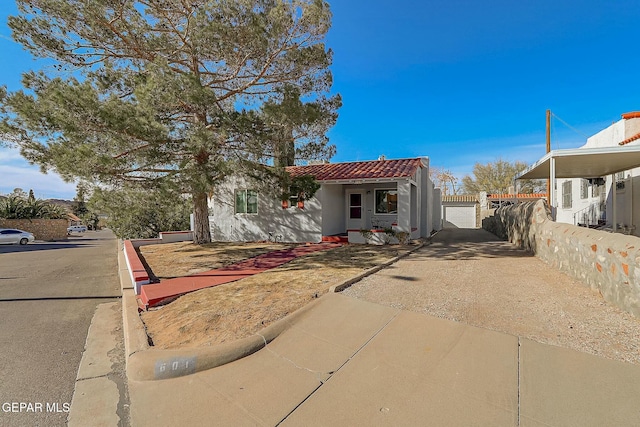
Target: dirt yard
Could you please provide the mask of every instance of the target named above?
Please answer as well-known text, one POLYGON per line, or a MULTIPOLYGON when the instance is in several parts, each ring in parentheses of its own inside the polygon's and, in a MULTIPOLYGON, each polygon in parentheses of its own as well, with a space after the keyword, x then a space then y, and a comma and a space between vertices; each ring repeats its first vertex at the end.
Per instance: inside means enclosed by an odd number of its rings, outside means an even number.
MULTIPOLYGON (((141 313, 148 334, 157 348, 176 348, 208 346, 239 339, 249 336, 294 311, 327 292, 329 288, 412 249, 416 245, 400 246, 345 245, 335 249, 315 253, 294 260, 282 266, 236 282, 201 290, 185 295, 167 305, 141 313)), ((200 246, 187 242, 169 244, 142 246, 139 251, 158 280, 193 274, 229 265, 270 251, 292 247, 292 245, 268 243, 216 243, 200 246)))

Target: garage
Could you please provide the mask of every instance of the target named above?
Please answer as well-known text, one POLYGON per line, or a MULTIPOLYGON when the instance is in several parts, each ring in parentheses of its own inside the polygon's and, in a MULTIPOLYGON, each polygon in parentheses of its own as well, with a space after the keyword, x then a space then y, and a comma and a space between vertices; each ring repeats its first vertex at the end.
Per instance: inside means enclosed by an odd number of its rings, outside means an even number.
POLYGON ((478 210, 479 205, 476 197, 472 196, 443 196, 442 207, 443 228, 478 228, 477 222, 478 210))

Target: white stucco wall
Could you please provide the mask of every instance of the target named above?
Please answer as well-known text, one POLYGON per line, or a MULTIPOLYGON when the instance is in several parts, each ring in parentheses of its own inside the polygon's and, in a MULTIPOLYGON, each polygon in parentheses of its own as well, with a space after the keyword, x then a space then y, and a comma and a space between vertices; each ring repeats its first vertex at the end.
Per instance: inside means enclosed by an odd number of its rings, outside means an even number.
POLYGON ((398 182, 398 206, 397 227, 398 231, 411 232, 411 211, 410 207, 411 197, 411 184, 406 180, 398 182))
MULTIPOLYGON (((625 227, 633 227, 640 226, 640 168, 625 171, 624 175, 626 180, 624 189, 616 189, 616 223, 625 227)), ((586 144, 580 148, 618 147, 620 142, 640 133, 640 118, 633 118, 629 119, 623 119, 617 122, 588 138, 586 144)), ((556 193, 557 201, 556 222, 574 224, 574 213, 578 213, 592 205, 600 202, 600 197, 592 197, 593 187, 589 187, 589 197, 585 199, 580 199, 580 179, 572 179, 572 209, 562 209, 562 185, 565 179, 558 179, 556 193)), ((605 188, 606 218, 608 227, 613 225, 613 199, 612 188, 614 188, 612 176, 602 177, 606 180, 605 188)), ((640 145, 640 140, 634 140, 627 145, 640 145)), ((640 236, 640 230, 635 229, 632 234, 640 236)))
POLYGON ((433 188, 433 200, 432 207, 433 205, 431 223, 432 227, 429 231, 430 234, 432 230, 435 231, 439 231, 442 227, 442 193, 440 188, 433 188))
POLYGON ((593 148, 613 146, 617 146, 619 142, 627 138, 625 130, 625 120, 621 120, 617 122, 588 138, 586 143, 580 148, 593 148))
POLYGON ((215 189, 210 206, 213 218, 211 225, 211 232, 213 241, 261 241, 268 240, 270 233, 281 242, 320 242, 322 238, 322 231, 320 201, 321 193, 309 200, 305 201, 304 209, 293 207, 286 209, 282 209, 281 201, 266 194, 258 193, 258 214, 235 214, 235 208, 234 189, 251 189, 255 187, 238 177, 232 177, 215 189))
POLYGON ((322 218, 322 235, 329 236, 339 234, 345 232, 344 216, 345 208, 345 194, 342 185, 334 184, 324 184, 316 196, 321 202, 323 207, 322 218))
POLYGON ((586 209, 591 205, 595 203, 600 203, 600 197, 593 197, 593 186, 589 186, 587 190, 587 198, 583 199, 581 197, 581 179, 557 179, 557 197, 558 199, 556 215, 556 222, 574 224, 574 214, 586 209), (571 180, 572 184, 572 204, 571 208, 562 208, 563 194, 563 183, 571 180))

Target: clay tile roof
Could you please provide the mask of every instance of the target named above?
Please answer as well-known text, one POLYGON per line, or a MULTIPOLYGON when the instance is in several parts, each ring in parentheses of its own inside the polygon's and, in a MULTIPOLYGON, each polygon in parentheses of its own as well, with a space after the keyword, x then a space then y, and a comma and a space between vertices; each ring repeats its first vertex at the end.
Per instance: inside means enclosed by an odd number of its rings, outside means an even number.
POLYGON ((622 114, 622 118, 626 120, 629 119, 636 118, 640 118, 640 112, 636 111, 632 112, 622 114))
POLYGON ((636 134, 631 137, 626 139, 619 143, 619 145, 625 145, 633 141, 640 139, 640 133, 636 134))
POLYGON ((346 180, 361 180, 391 178, 401 178, 410 177, 414 175, 418 168, 422 166, 422 161, 419 157, 414 159, 384 160, 340 163, 332 163, 302 166, 293 166, 285 168, 293 177, 305 175, 313 175, 317 181, 346 180))

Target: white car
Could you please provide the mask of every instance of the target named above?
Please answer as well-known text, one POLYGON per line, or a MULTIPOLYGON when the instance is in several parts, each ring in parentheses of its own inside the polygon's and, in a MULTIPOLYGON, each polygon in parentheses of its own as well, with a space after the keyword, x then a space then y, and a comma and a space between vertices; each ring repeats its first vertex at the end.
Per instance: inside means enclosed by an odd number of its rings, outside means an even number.
POLYGON ((73 232, 75 232, 82 233, 87 231, 87 227, 83 225, 75 225, 73 226, 69 226, 67 229, 68 234, 70 234, 73 232))
POLYGON ((17 229, 0 229, 0 244, 16 244, 25 245, 30 242, 32 242, 36 239, 32 233, 17 229))

